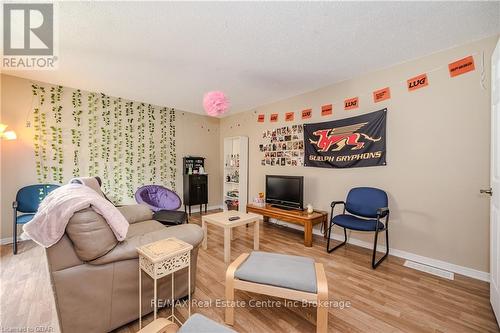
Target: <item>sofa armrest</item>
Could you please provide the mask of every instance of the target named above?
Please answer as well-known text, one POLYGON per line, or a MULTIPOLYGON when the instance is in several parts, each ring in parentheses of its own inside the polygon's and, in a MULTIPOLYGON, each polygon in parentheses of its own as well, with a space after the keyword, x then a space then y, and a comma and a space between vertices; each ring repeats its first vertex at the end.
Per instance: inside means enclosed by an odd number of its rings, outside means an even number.
MULTIPOLYGON (((194 249, 191 251, 197 251, 198 246, 201 244, 203 237, 203 231, 197 224, 185 224, 166 228, 158 222, 154 221, 148 221, 143 224, 156 224, 161 228, 155 231, 149 231, 129 237, 104 255, 94 260, 87 262, 92 265, 102 265, 123 260, 138 259, 138 255, 137 248, 144 245, 163 239, 174 237, 193 245, 194 249)), ((136 225, 131 227, 130 232, 133 227, 142 226, 136 225)))
POLYGON ((129 223, 131 224, 148 220, 151 220, 153 216, 151 209, 147 206, 142 204, 133 204, 131 205, 120 206, 116 208, 122 213, 122 214, 129 223))

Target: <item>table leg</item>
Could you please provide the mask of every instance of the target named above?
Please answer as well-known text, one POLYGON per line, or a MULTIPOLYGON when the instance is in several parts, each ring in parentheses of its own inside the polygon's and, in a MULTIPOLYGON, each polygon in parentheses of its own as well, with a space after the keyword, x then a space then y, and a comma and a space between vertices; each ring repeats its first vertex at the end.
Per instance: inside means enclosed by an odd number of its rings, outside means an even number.
POLYGON ((307 247, 312 247, 312 225, 311 221, 306 221, 304 224, 304 245, 307 247))
POLYGON ((260 223, 258 219, 255 223, 254 221, 254 250, 259 250, 259 239, 260 235, 259 233, 260 227, 260 223))
POLYGON ((207 248, 207 235, 208 231, 207 228, 207 224, 203 218, 202 220, 202 228, 204 236, 203 237, 202 247, 206 250, 207 248))
POLYGON ((231 237, 230 232, 231 234, 231 228, 224 228, 224 262, 229 264, 231 255, 230 256, 231 248, 230 250, 231 244, 231 237))
POLYGON ((230 235, 231 235, 230 239, 233 240, 234 240, 234 228, 231 228, 230 231, 230 235))
POLYGON ((324 238, 327 238, 327 234, 328 222, 328 215, 326 214, 323 219, 323 224, 324 238))
POLYGON ((176 323, 175 322, 175 311, 174 294, 174 273, 175 273, 174 271, 171 275, 171 308, 172 322, 176 323))
POLYGON ((142 327, 142 279, 141 268, 139 265, 139 331, 142 327))
POLYGON ((157 316, 157 280, 155 277, 154 282, 154 320, 156 320, 157 316))
POLYGON ((189 254, 188 271, 188 320, 191 315, 191 273, 190 256, 190 252, 189 254))

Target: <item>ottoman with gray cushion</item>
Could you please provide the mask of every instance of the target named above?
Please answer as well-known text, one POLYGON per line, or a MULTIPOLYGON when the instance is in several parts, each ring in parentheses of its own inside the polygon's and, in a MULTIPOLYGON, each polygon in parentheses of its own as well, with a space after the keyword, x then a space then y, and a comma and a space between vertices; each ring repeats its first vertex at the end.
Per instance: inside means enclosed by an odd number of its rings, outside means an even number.
POLYGON ((250 254, 248 258, 235 272, 235 277, 240 280, 297 290, 313 293, 317 293, 316 274, 313 258, 255 251, 250 254))
POLYGON ((218 323, 200 314, 193 314, 181 327, 165 318, 158 318, 140 330, 138 333, 237 333, 237 332, 218 323))
POLYGON ((234 290, 242 290, 277 297, 313 303, 317 305, 317 332, 327 332, 328 307, 328 287, 323 265, 315 262, 312 258, 291 255, 254 251, 250 254, 246 253, 239 256, 228 268, 226 274, 226 300, 229 304, 226 308, 226 324, 234 325, 234 290))
POLYGON ((210 319, 200 314, 193 314, 181 327, 177 333, 237 333, 237 332, 210 319))

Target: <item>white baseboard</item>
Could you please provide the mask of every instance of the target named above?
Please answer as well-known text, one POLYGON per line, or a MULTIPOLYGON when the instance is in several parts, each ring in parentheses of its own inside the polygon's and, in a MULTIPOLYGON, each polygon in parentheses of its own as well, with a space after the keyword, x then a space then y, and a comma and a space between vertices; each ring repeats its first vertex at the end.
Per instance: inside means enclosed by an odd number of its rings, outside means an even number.
MULTIPOLYGON (((209 206, 207 207, 207 211, 219 209, 223 209, 223 206, 221 205, 218 205, 214 206, 209 206)), ((191 212, 194 213, 200 212, 200 210, 199 205, 193 205, 191 209, 191 212)), ((186 211, 189 213, 189 207, 187 207, 186 211)), ((203 204, 202 212, 204 212, 204 206, 203 204)), ((183 209, 178 209, 181 210, 183 211, 183 209)))
MULTIPOLYGON (((444 270, 483 281, 490 282, 490 275, 489 273, 458 265, 440 260, 427 257, 400 250, 394 248, 390 248, 389 253, 393 256, 405 259, 444 270)), ((348 237, 348 243, 354 245, 369 249, 373 249, 373 243, 369 243, 352 237, 348 237)), ((302 227, 292 224, 280 221, 279 223, 296 230, 303 230, 302 227)), ((333 234, 331 238, 335 240, 343 241, 344 237, 341 235, 333 234)), ((377 247, 377 252, 385 252, 385 245, 379 245, 377 247)), ((323 236, 320 230, 316 229, 313 229, 313 234, 323 236)), ((274 219, 270 219, 272 222, 274 219)))
MULTIPOLYGON (((12 237, 6 237, 8 238, 4 238, 0 239, 0 245, 5 245, 12 244, 13 242, 13 241, 12 237)), ((18 242, 24 241, 18 239, 18 242)))

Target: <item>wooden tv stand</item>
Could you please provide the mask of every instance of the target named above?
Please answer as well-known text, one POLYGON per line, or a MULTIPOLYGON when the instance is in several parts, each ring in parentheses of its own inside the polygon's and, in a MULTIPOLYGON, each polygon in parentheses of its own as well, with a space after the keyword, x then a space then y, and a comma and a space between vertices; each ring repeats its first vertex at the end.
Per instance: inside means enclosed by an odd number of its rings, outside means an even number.
POLYGON ((315 224, 323 223, 324 237, 328 234, 326 233, 327 227, 328 213, 323 211, 315 211, 311 214, 308 214, 306 210, 291 210, 281 209, 268 204, 262 207, 252 204, 248 204, 246 208, 247 212, 255 213, 264 216, 264 221, 267 222, 271 217, 283 221, 304 226, 304 244, 307 248, 312 246, 312 229, 315 224))

